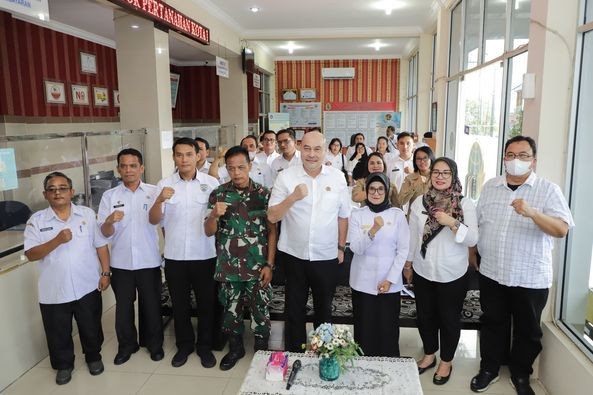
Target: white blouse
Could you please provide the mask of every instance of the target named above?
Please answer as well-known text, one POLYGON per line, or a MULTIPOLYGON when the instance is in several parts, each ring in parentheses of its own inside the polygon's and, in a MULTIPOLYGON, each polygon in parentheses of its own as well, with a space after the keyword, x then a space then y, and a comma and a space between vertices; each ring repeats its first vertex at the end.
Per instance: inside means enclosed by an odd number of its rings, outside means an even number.
POLYGON ((464 220, 456 234, 446 225, 428 244, 424 259, 420 253, 424 228, 428 216, 423 205, 423 194, 415 199, 411 206, 409 219, 410 233, 410 246, 408 260, 413 262, 414 271, 423 277, 431 281, 442 282, 450 282, 463 276, 468 268, 468 247, 474 246, 478 240, 478 228, 475 203, 467 197, 461 200, 461 206, 463 210, 464 220))
POLYGON ((325 164, 329 166, 328 163, 333 167, 339 170, 343 169, 342 168, 342 167, 347 168, 348 164, 348 161, 343 154, 339 153, 335 155, 329 151, 326 153, 324 165, 325 164))
POLYGON ((388 279, 392 284, 388 293, 400 292, 403 288, 402 273, 404 263, 408 254, 409 242, 409 230, 403 210, 393 207, 376 214, 366 207, 353 210, 349 219, 348 238, 350 242, 350 248, 354 254, 351 266, 350 277, 350 286, 358 291, 374 295, 378 294, 377 288, 379 283, 388 279), (382 216, 385 225, 376 233, 372 241, 367 232, 372 228, 376 216, 382 216))

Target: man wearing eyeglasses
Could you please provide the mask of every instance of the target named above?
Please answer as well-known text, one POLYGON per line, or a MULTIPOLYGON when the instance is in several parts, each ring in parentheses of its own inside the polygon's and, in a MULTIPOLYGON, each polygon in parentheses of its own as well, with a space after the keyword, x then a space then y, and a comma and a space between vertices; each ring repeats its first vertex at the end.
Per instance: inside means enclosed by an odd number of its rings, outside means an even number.
POLYGON ((509 360, 511 383, 519 394, 535 394, 529 383, 529 376, 533 373, 532 365, 542 348, 541 314, 547 300, 553 277, 552 252, 555 238, 563 238, 574 224, 570 210, 560 188, 555 184, 536 175, 534 171, 536 163, 536 143, 531 137, 517 136, 505 142, 504 166, 506 174, 492 179, 484 185, 479 201, 477 211, 480 232, 478 244, 478 250, 481 256, 480 273, 480 298, 482 310, 480 343, 481 355, 480 371, 471 381, 470 388, 475 392, 485 392, 491 384, 498 380, 498 372, 504 356, 506 341, 509 337, 508 328, 509 319, 513 320, 513 337, 509 360))
POLYGON ((24 234, 24 244, 25 254, 29 261, 39 260, 39 270, 38 289, 40 308, 49 351, 51 366, 57 370, 56 383, 62 385, 70 382, 75 359, 72 335, 72 318, 76 320, 83 352, 91 375, 100 375, 104 370, 100 352, 103 341, 103 334, 101 325, 102 305, 101 292, 109 287, 111 274, 107 240, 103 238, 97 225, 94 211, 89 208, 72 204, 71 200, 74 194, 71 179, 61 172, 52 172, 45 177, 43 197, 49 202, 49 207, 33 214, 27 223, 24 234))
POLYGON ((280 155, 276 150, 276 134, 273 130, 268 130, 260 136, 260 142, 262 145, 263 150, 256 155, 256 160, 269 166, 271 166, 272 162, 280 155))
POLYGON ((277 141, 280 148, 281 154, 274 160, 270 166, 272 170, 273 177, 276 178, 281 171, 293 166, 297 166, 301 164, 301 153, 296 148, 296 135, 294 129, 285 129, 279 131, 277 135, 277 141))

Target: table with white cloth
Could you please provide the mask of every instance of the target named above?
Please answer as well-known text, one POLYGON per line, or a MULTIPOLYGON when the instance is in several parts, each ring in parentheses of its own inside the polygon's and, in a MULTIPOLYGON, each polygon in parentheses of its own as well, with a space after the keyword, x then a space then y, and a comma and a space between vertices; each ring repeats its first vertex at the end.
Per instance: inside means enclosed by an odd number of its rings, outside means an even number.
POLYGON ((416 362, 410 358, 368 357, 362 356, 354 358, 354 365, 347 370, 341 371, 338 379, 334 381, 322 381, 319 376, 319 359, 315 354, 288 353, 289 365, 289 370, 284 381, 266 381, 265 377, 266 365, 270 355, 271 351, 257 351, 254 356, 239 393, 245 395, 288 394, 305 394, 310 395, 321 394, 325 395, 334 394, 378 394, 419 395, 423 394, 419 378, 416 362), (286 382, 290 374, 290 368, 296 359, 301 361, 302 365, 290 390, 286 390, 286 382))

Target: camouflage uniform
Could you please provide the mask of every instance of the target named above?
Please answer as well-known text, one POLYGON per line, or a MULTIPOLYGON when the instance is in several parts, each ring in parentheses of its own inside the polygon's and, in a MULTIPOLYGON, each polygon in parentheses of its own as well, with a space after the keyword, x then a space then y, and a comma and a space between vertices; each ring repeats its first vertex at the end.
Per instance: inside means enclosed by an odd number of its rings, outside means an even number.
POLYGON ((250 186, 245 190, 237 190, 231 182, 221 185, 210 194, 208 209, 212 209, 217 201, 229 203, 226 213, 219 220, 216 238, 217 261, 214 278, 221 283, 219 299, 224 308, 223 331, 228 334, 242 336, 244 330, 243 313, 246 304, 252 316, 252 328, 255 336, 267 338, 270 332, 269 306, 272 296, 271 286, 262 289, 259 282, 260 270, 267 264, 268 238, 266 217, 270 191, 261 185, 250 180, 250 186))

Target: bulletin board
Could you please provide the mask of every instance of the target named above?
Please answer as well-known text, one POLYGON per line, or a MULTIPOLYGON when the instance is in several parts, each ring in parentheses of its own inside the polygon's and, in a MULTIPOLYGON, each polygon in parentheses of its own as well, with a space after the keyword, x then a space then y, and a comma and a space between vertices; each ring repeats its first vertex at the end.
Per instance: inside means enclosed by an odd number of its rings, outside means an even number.
POLYGON ((401 112, 388 111, 324 111, 323 118, 323 130, 327 140, 329 141, 333 138, 339 138, 344 146, 349 146, 350 136, 355 133, 364 133, 367 146, 374 146, 378 137, 385 134, 386 127, 392 125, 398 131, 400 127, 401 112))
POLYGON ((280 112, 290 114, 290 126, 300 128, 321 127, 322 123, 321 118, 322 113, 321 108, 321 102, 301 102, 297 103, 280 103, 280 112))

